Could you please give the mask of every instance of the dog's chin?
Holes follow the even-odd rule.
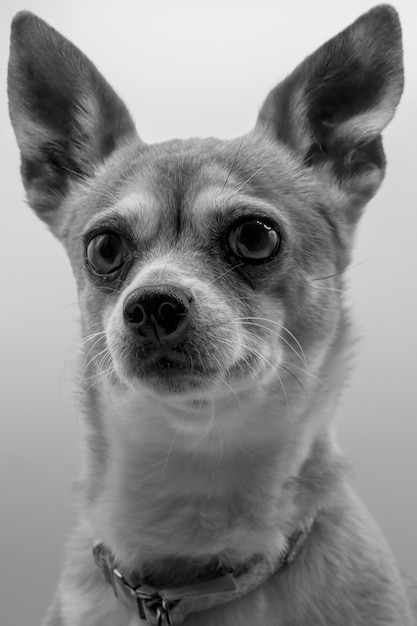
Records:
[[[184,394],[198,396],[207,393],[219,377],[219,372],[212,370],[204,370],[200,368],[196,368],[192,362],[185,359],[171,358],[165,355],[159,357],[143,361],[135,359],[118,368],[116,363],[116,370],[120,375],[121,379],[128,383],[132,387],[143,387],[152,392],[159,395],[179,395]]]
[[[136,381],[150,390],[160,395],[191,395],[199,396],[209,391],[215,379],[214,375],[210,375],[204,374],[172,368],[167,370],[149,371],[136,377]]]

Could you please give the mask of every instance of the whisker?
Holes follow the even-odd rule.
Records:
[[[218,431],[215,425],[216,424],[215,419],[214,401],[214,397],[212,395],[211,401],[212,399],[212,411],[210,421],[206,430],[198,439],[198,443],[201,443],[214,429],[217,433]],[[200,411],[201,409],[201,404],[200,406]]]
[[[243,135],[240,142],[237,150],[231,167],[221,190],[220,195],[224,190],[227,184],[231,174],[234,169],[235,166],[238,158],[238,156],[242,147],[244,139],[245,139],[245,135]]]
[[[341,294],[345,294],[345,290],[332,287],[329,287],[321,285],[319,287],[313,286],[316,288],[322,290],[324,290],[336,292]]]
[[[250,317],[248,316],[246,317],[235,318],[238,320],[255,320],[264,321],[273,324],[277,325],[289,335],[293,339],[300,350],[302,356],[302,360],[307,367],[307,361],[306,356],[302,347],[300,343],[293,333],[281,323],[274,320],[268,318],[264,318],[256,316]],[[285,339],[278,334],[279,337],[285,341]],[[294,348],[287,342],[286,342],[289,347]],[[261,326],[264,328],[269,329],[268,327]],[[299,356],[297,352],[295,353]]]
[[[247,185],[256,175],[271,163],[275,161],[275,157],[273,157],[260,166],[259,168],[255,170],[250,177],[246,179],[244,183],[239,186],[233,193],[230,198],[230,199],[237,195],[241,189]]]
[[[79,344],[78,347],[79,348],[83,347],[84,345],[96,337],[103,336],[107,335],[105,331],[99,331],[94,333],[93,333],[84,338]],[[92,347],[96,344],[94,343]]]
[[[290,363],[286,361],[282,361],[282,365],[287,365],[300,370],[310,378],[314,380],[323,387],[324,390],[328,389],[328,387],[323,381],[310,371],[300,366],[295,363]]]
[[[96,371],[88,376],[86,376],[83,374],[80,375],[80,379],[83,383],[90,382],[93,384],[88,388],[90,389],[93,385],[95,381],[104,376],[105,371],[103,370],[101,371]]]
[[[83,182],[85,182],[89,180],[89,177],[86,175],[80,172],[78,172],[66,166],[62,165],[60,167],[64,170],[65,170],[72,174],[82,181]]]
[[[110,365],[111,356],[111,352],[112,351],[108,350],[107,351],[101,359],[97,367],[98,372],[103,370],[101,369],[105,369],[104,366],[107,360],[108,361]]]
[[[325,280],[331,278],[341,275],[361,265],[366,262],[375,257],[375,255],[370,255],[364,259],[338,272],[322,277],[311,278],[311,281]]]
[[[238,319],[228,321],[227,324],[241,324],[245,326],[261,328],[268,331],[272,334],[276,336],[288,346],[300,360],[304,365],[307,369],[307,364],[304,353],[300,345],[300,348],[303,354],[299,354],[296,349],[292,346],[290,342],[284,338],[281,334],[273,330],[267,326],[253,321],[248,318],[246,321],[244,318],[236,318]]]
[[[307,401],[308,399],[309,401],[309,396],[305,387],[298,377],[287,367],[281,363],[280,365],[279,363],[279,367],[283,369],[295,379],[301,387]]]
[[[227,370],[223,367],[220,360],[213,354],[211,354],[211,358],[214,359],[218,366],[221,377],[220,379],[222,384],[224,384],[233,394],[236,398],[239,404],[240,404],[240,400],[236,392],[231,385],[225,379],[226,374],[228,374]],[[220,356],[222,356],[218,345],[213,346],[217,349],[220,354]]]
[[[250,346],[245,345],[245,349],[251,352],[256,356],[257,356],[259,360],[267,364],[272,372],[273,372],[281,385],[285,398],[287,408],[289,408],[289,405],[287,393],[285,387],[276,367],[261,353]]]
[[[164,464],[162,471],[162,477],[164,477],[168,464],[171,454],[174,448],[176,442],[179,435],[179,431],[178,429],[175,433],[169,448]],[[200,411],[202,403],[200,400]]]
[[[109,352],[109,348],[106,346],[103,350],[94,355],[88,362],[85,366],[81,376],[84,377],[84,375],[92,363],[97,360],[100,356]]]
[[[212,285],[213,284],[218,280],[232,271],[241,266],[245,264],[243,263],[239,263],[234,266],[230,268],[229,268],[224,272],[208,283],[208,285]]]
[[[100,335],[88,349],[84,356],[84,361],[86,362],[90,355],[93,351],[96,345],[101,342],[101,341],[103,337],[101,336]],[[85,366],[85,369],[87,369],[90,362]],[[95,357],[93,356],[92,360],[94,360]],[[102,352],[98,353],[101,354],[101,353]]]
[[[77,300],[76,302],[72,302],[67,304],[68,305],[63,305],[61,308],[60,306],[60,310],[64,310],[73,307],[78,307],[79,304]]]

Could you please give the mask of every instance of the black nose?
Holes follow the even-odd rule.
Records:
[[[189,311],[192,300],[191,294],[188,290],[170,285],[143,286],[134,290],[125,300],[123,312],[125,322],[131,329],[140,341],[150,340],[156,343],[162,343],[168,339],[171,341],[178,340],[185,330]]]

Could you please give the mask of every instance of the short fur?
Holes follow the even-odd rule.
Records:
[[[127,109],[89,60],[79,50],[39,18],[24,11],[13,20],[9,72],[10,115],[21,153],[23,180],[30,205],[63,244],[69,256],[78,285],[84,351],[80,380],[86,427],[85,459],[79,481],[78,522],[71,538],[60,586],[43,626],[133,626],[141,622],[114,595],[94,563],[90,550],[99,538],[110,548],[125,574],[140,573],[168,585],[190,582],[208,562],[235,568],[258,554],[273,561],[284,549],[293,530],[313,517],[314,523],[299,556],[264,585],[236,601],[187,617],[185,626],[409,625],[415,623],[407,590],[384,538],[350,487],[333,435],[332,422],[344,382],[353,339],[343,300],[343,273],[349,263],[355,229],[364,206],[380,186],[386,166],[380,134],[393,116],[403,89],[401,30],[395,9],[382,4],[367,13],[305,60],[267,96],[253,130],[237,140],[195,139],[147,145],[138,137]],[[112,275],[98,272],[88,253],[94,236],[115,232],[126,249],[122,264]],[[241,224],[279,240],[272,252],[255,260],[235,243]],[[138,318],[146,305],[127,310],[129,299],[155,302],[167,297],[170,320],[162,336]]]

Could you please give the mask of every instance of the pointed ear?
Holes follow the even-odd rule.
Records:
[[[21,155],[21,171],[29,202],[38,215],[51,226],[57,222],[60,205],[72,181],[92,176],[96,167],[124,141],[136,134],[133,122],[125,106],[95,67],[76,47],[43,21],[29,12],[19,12],[14,19],[12,25],[8,80],[9,110]]]
[[[336,184],[348,197],[352,210],[348,219],[354,221],[359,215],[359,210],[375,193],[384,175],[385,161],[380,134],[392,118],[401,96],[403,88],[401,29],[396,11],[388,5],[382,5],[374,8],[312,54],[269,94],[260,112],[257,124],[293,150],[307,167],[316,168],[317,175],[323,177],[323,184]]]

